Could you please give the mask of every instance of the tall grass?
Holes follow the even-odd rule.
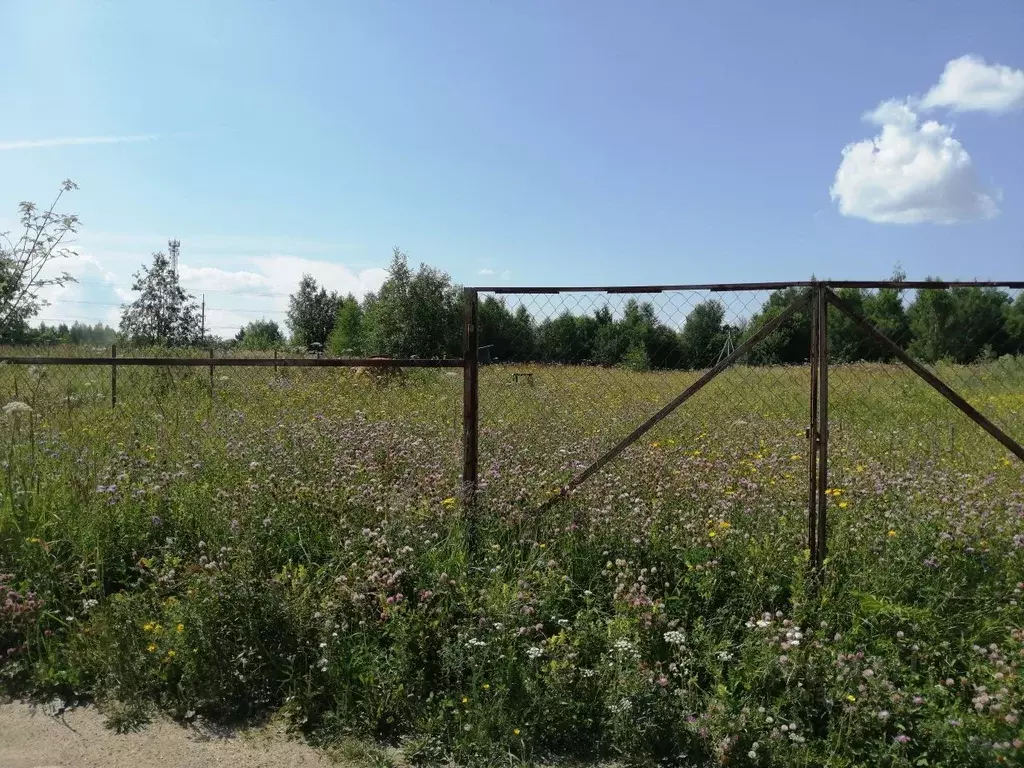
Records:
[[[532,367],[533,383],[513,382],[510,367],[490,366],[481,372],[481,491],[472,553],[460,493],[461,378],[444,372],[417,371],[387,385],[340,370],[217,368],[212,393],[207,369],[120,368],[117,408],[110,407],[109,369],[0,366],[0,390],[34,409],[4,420],[0,517],[0,673],[10,690],[83,695],[161,707],[177,717],[241,718],[279,710],[316,738],[371,737],[400,744],[414,763],[531,761],[554,755],[690,765],[983,765],[1021,759],[1024,544],[1024,477],[1020,463],[913,376],[894,366],[834,366],[831,392],[830,556],[821,586],[807,580],[807,368],[735,368],[716,380],[563,503],[537,510],[565,481],[692,381],[696,374]],[[1017,438],[1024,436],[1024,377],[1018,360],[941,370],[969,399]]]

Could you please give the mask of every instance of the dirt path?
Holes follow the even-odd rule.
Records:
[[[149,766],[164,768],[198,768],[206,766],[228,766],[235,768],[321,767],[337,764],[302,742],[290,739],[278,729],[272,727],[225,732],[199,727],[184,727],[163,718],[156,718],[140,731],[121,735],[107,728],[102,715],[91,707],[72,709],[55,718],[42,707],[16,703],[0,703],[0,768],[143,768]]]

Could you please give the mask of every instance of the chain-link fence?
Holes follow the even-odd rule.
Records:
[[[571,497],[576,521],[613,506],[634,506],[639,521],[649,507],[699,499],[711,518],[737,513],[774,516],[781,534],[804,530],[812,559],[820,566],[825,556],[826,516],[831,509],[848,531],[856,531],[852,497],[874,496],[905,505],[916,494],[915,483],[957,485],[975,494],[997,490],[1010,500],[1022,476],[1015,456],[1024,459],[1024,301],[1019,283],[810,283],[586,289],[565,288],[479,289],[476,295],[480,354],[480,487],[489,497],[535,508]],[[932,498],[954,498],[954,489]]]
[[[6,402],[23,402],[52,424],[98,430],[117,440],[141,418],[203,429],[227,419],[259,420],[268,434],[286,424],[324,418],[389,425],[393,446],[376,431],[361,428],[359,441],[379,440],[373,460],[353,459],[353,467],[394,465],[387,452],[420,451],[403,473],[421,471],[451,487],[461,481],[471,509],[507,520],[538,520],[597,525],[612,518],[623,531],[641,528],[662,510],[698,505],[712,527],[744,515],[776,526],[780,541],[806,545],[815,564],[823,562],[826,518],[840,537],[859,534],[858,504],[870,502],[907,510],[917,494],[951,504],[1013,499],[1020,492],[1024,426],[1024,284],[870,283],[803,282],[704,286],[466,289],[463,360],[338,360],[245,350],[90,348],[7,348],[0,351],[0,391]],[[564,501],[571,509],[538,515]]]

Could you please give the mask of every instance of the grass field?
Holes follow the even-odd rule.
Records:
[[[534,376],[514,383],[509,366],[481,369],[481,489],[473,554],[460,495],[461,372],[415,371],[388,385],[340,370],[219,368],[207,369],[119,368],[117,409],[110,407],[110,369],[0,366],[0,392],[33,408],[4,417],[0,568],[0,674],[9,690],[86,695],[114,703],[114,720],[125,726],[148,704],[180,717],[247,718],[278,710],[318,741],[373,738],[398,744],[414,764],[533,762],[553,756],[681,765],[794,766],[979,766],[1024,761],[1020,666],[1024,659],[1024,466],[907,370],[884,364],[831,368],[830,556],[820,588],[808,580],[806,542],[808,369],[738,367],[722,375],[568,499],[540,514],[537,507],[572,476],[692,381],[696,373],[639,373],[583,367],[515,368]],[[937,372],[1011,435],[1024,439],[1024,360],[1008,359],[971,367],[938,366]]]

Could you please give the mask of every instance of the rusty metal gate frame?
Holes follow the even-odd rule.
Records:
[[[815,299],[812,324],[811,365],[812,375],[810,435],[813,439],[809,462],[808,543],[812,568],[818,574],[822,574],[827,554],[827,486],[829,422],[828,413],[828,305],[832,306],[853,321],[866,333],[1020,460],[1024,463],[1024,447],[998,427],[929,369],[916,360],[879,330],[858,310],[832,290],[836,283],[821,282],[814,287]],[[949,284],[936,282],[912,283],[859,284],[851,287],[915,287],[926,290],[976,284]]]
[[[475,494],[478,483],[478,309],[480,292],[503,294],[556,294],[562,292],[653,293],[675,290],[705,290],[712,291],[803,288],[807,291],[673,399],[579,473],[541,505],[538,512],[544,512],[569,495],[778,328],[806,305],[811,304],[811,338],[808,359],[810,364],[808,450],[807,539],[811,571],[820,578],[828,552],[827,544],[829,416],[829,375],[828,306],[835,307],[1019,459],[1024,462],[1024,448],[971,405],[943,381],[872,325],[858,310],[835,293],[834,288],[946,289],[956,287],[997,287],[1024,288],[1024,282],[866,281],[813,281],[773,283],[595,287],[493,287],[465,288],[464,297],[463,489],[470,523],[470,542],[475,538]]]

